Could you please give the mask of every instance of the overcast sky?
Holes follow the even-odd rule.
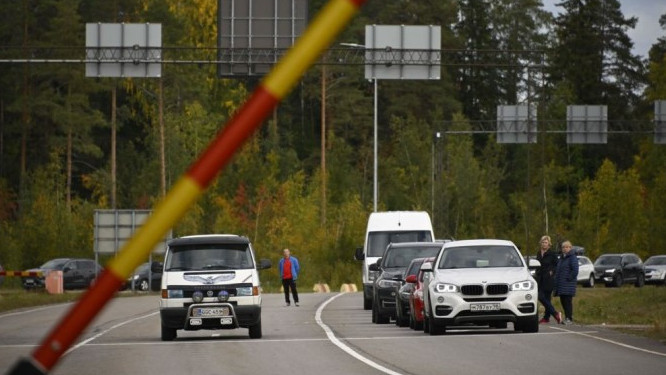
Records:
[[[666,13],[666,0],[620,0],[622,12],[626,18],[637,17],[638,20],[636,28],[627,32],[627,33],[634,43],[634,53],[639,55],[643,58],[647,58],[647,54],[652,45],[657,42],[657,38],[666,36],[666,31],[661,28],[658,21],[660,16]],[[561,11],[562,7],[556,7],[554,4],[562,2],[559,0],[542,0],[544,5],[545,9],[554,13]]]

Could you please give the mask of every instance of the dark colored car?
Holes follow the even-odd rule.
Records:
[[[424,307],[423,294],[423,279],[425,274],[426,273],[419,268],[418,273],[414,276],[408,276],[405,282],[413,284],[413,287],[409,297],[409,328],[416,330],[423,330],[424,315],[423,311]],[[424,263],[434,263],[435,257],[425,258]]]
[[[63,271],[63,289],[83,289],[89,287],[101,270],[101,266],[91,259],[77,258],[58,258],[48,261],[37,268],[26,270],[29,272],[42,272],[42,276],[30,276],[22,277],[22,284],[25,289],[45,288],[45,278],[48,273],[52,271]]]
[[[152,262],[154,267],[151,267],[151,263],[147,262],[140,265],[130,277],[128,278],[124,289],[143,291],[159,291],[161,287],[162,271],[161,262]]]
[[[396,326],[403,327],[409,325],[409,321],[410,307],[409,298],[416,284],[405,282],[409,276],[417,276],[421,266],[426,258],[414,258],[406,268],[402,276],[402,280],[403,284],[396,295]]]
[[[428,242],[406,242],[402,243],[392,243],[388,245],[382,257],[374,264],[370,265],[369,270],[374,271],[379,271],[379,275],[375,281],[373,288],[372,323],[383,324],[387,323],[392,319],[396,319],[396,296],[402,283],[402,276],[406,268],[413,259],[423,257],[435,257],[441,249],[443,245],[442,243]]]
[[[637,287],[642,287],[645,283],[645,271],[643,262],[638,255],[631,253],[622,253],[620,254],[606,254],[602,255],[595,261],[594,266],[595,279],[600,282],[604,282],[607,287],[619,287],[626,283],[633,283]]]

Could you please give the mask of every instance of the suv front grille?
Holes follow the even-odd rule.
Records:
[[[463,295],[473,295],[478,296],[483,294],[483,287],[480,285],[464,285],[461,287],[461,291]]]
[[[507,294],[509,289],[507,284],[491,284],[485,286],[485,294],[490,295],[503,295]],[[479,296],[484,295],[484,285],[462,285],[461,288],[461,293],[466,296]]]
[[[491,284],[486,287],[486,292],[488,295],[492,295],[507,294],[509,289],[507,284]]]

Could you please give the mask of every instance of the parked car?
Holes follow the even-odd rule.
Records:
[[[505,240],[487,239],[471,240],[454,241],[445,244],[434,263],[424,263],[422,269],[431,275],[424,277],[424,332],[434,335],[440,334],[453,327],[470,324],[488,326],[492,328],[506,328],[509,322],[513,323],[515,331],[538,332],[537,285],[528,268],[520,252],[513,242]]]
[[[419,271],[421,266],[426,258],[414,258],[406,268],[402,276],[402,280],[403,284],[400,288],[395,298],[396,302],[396,325],[403,328],[409,324],[410,305],[409,300],[411,294],[416,284],[414,283],[405,282],[409,276],[416,276]]]
[[[100,265],[92,259],[76,258],[58,258],[50,260],[39,267],[27,270],[29,272],[42,272],[42,276],[28,276],[22,277],[22,284],[25,289],[45,288],[45,279],[49,272],[54,271],[63,271],[63,289],[81,289],[89,287],[102,269]]]
[[[605,254],[600,256],[594,263],[595,275],[595,279],[600,282],[604,282],[607,287],[619,287],[626,283],[633,283],[637,287],[642,287],[645,282],[645,272],[643,263],[638,255],[631,253],[622,253],[620,254]]]
[[[154,266],[151,268],[151,263],[147,262],[140,265],[133,274],[129,276],[123,289],[142,291],[159,291],[162,277],[162,267],[160,262],[152,262]],[[159,272],[155,272],[152,270],[159,270]]]
[[[372,319],[372,323],[383,324],[387,323],[392,319],[396,319],[396,302],[395,298],[402,283],[402,274],[413,258],[436,256],[442,247],[443,243],[427,242],[404,242],[402,243],[390,243],[387,247],[381,258],[374,264],[370,265],[369,271],[378,271],[379,275],[375,281],[373,288]]]
[[[405,281],[414,285],[409,297],[409,328],[416,330],[423,330],[423,304],[423,279],[425,272],[420,268],[417,275],[411,276],[413,275],[408,276]],[[423,263],[433,263],[436,257],[430,257],[425,259]]]
[[[645,268],[645,283],[666,285],[666,255],[655,255],[657,256],[652,256],[647,259],[644,264]]]
[[[577,282],[585,287],[594,287],[595,283],[595,279],[594,266],[593,262],[586,256],[578,255],[578,259],[579,269],[578,275]]]

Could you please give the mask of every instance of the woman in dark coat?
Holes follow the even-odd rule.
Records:
[[[538,299],[545,309],[545,314],[539,323],[548,323],[552,315],[558,323],[561,323],[561,313],[556,311],[551,302],[551,297],[554,285],[554,277],[556,268],[558,261],[557,255],[551,249],[551,240],[549,236],[543,235],[540,241],[540,249],[537,253],[536,258],[541,265],[536,271],[535,278],[538,285]]]
[[[557,265],[555,276],[555,295],[560,297],[560,301],[564,310],[565,315],[565,319],[562,324],[573,324],[573,298],[576,293],[578,270],[578,263],[577,256],[571,252],[572,246],[571,241],[563,241],[561,246],[562,250],[562,256]]]

